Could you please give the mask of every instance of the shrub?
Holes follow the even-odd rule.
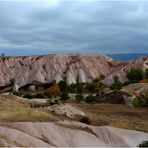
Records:
[[[145,72],[145,78],[148,79],[148,69],[146,69]]]
[[[123,86],[126,86],[131,84],[131,82],[129,81],[127,81],[123,83]]]
[[[59,105],[60,104],[60,100],[54,100],[54,104],[58,104]]]
[[[142,104],[142,102],[140,98],[136,97],[135,97],[132,102],[133,106],[138,107],[140,107]]]
[[[23,96],[24,98],[33,99],[35,97],[29,93],[28,93]]]
[[[112,90],[120,90],[122,87],[122,83],[113,83],[111,87]]]
[[[77,102],[80,103],[80,100],[81,102],[84,98],[82,94],[77,94],[75,97]]]
[[[140,145],[139,143],[139,147],[148,147],[148,141],[143,141]]]
[[[71,85],[67,86],[68,93],[69,92],[73,93],[77,92],[77,84],[72,83]]]
[[[97,87],[96,92],[99,96],[101,94],[105,87],[106,87],[104,83],[100,82],[98,84],[98,89]]]
[[[148,107],[148,90],[146,90],[142,93],[144,94],[140,94],[143,96],[141,96],[143,99],[143,105],[144,107]]]
[[[34,94],[33,97],[36,98],[44,98],[44,94],[42,93],[36,93],[38,94]]]
[[[134,83],[139,81],[143,79],[144,73],[144,71],[140,68],[132,68],[128,71],[127,72],[127,77],[129,80],[130,81]]]
[[[97,96],[90,95],[86,97],[85,101],[88,103],[93,103],[97,101]]]
[[[133,98],[133,105],[136,107],[148,107],[148,90],[145,91],[141,93],[140,92],[140,96],[135,98],[134,100]]]
[[[44,94],[42,93],[32,94],[28,93],[26,94],[22,97],[30,99],[37,98],[44,98]]]
[[[96,92],[99,87],[99,84],[96,82],[90,82],[92,83],[88,83],[87,86],[86,86],[89,92]]]
[[[48,99],[47,102],[48,105],[51,106],[55,104],[53,100],[52,99]]]
[[[19,92],[13,92],[12,91],[13,95],[20,96],[23,94]]]
[[[100,78],[96,78],[92,81],[95,82],[100,82],[101,79]]]
[[[85,116],[83,117],[79,120],[79,121],[86,124],[90,124],[91,122],[89,118]]]
[[[116,90],[120,90],[121,89],[123,85],[122,84],[119,80],[118,76],[116,75],[112,78],[114,78],[114,82],[111,87],[111,89]]]
[[[84,92],[85,90],[85,83],[78,83],[76,87],[77,87],[77,92],[80,93]]]
[[[68,94],[69,93],[62,93],[61,96],[61,100],[65,101],[66,100],[70,99],[70,98]]]

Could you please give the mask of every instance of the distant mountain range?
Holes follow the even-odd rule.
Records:
[[[148,53],[132,53],[128,54],[108,54],[108,56],[109,56],[115,60],[118,61],[128,61],[135,60],[140,57],[143,56],[148,56]]]

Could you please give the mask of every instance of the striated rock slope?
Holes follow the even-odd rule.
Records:
[[[58,82],[62,80],[66,80],[67,84],[76,83],[76,82],[78,78],[80,82],[89,82],[103,74],[106,78],[104,81],[105,83],[110,85],[112,83],[113,79],[112,80],[113,75],[117,74],[118,75],[121,82],[123,82],[127,81],[126,76],[125,78],[126,70],[129,68],[133,66],[137,66],[145,68],[148,68],[148,57],[142,57],[137,60],[132,62],[128,62],[120,63],[114,61],[109,57],[104,55],[100,56],[90,55],[85,55],[81,54],[77,55],[70,55],[65,54],[61,55],[51,55],[27,57],[1,57],[0,60],[0,87],[7,86],[11,84],[9,83],[15,82],[13,87],[16,92],[19,88],[28,84],[39,83],[49,83],[55,80]]]
[[[62,80],[67,79],[66,80],[68,84],[75,83],[78,78],[80,82],[88,82],[95,78],[100,76],[102,74],[106,76],[110,74],[111,73],[111,69],[109,65],[112,61],[112,59],[104,55],[105,56],[84,55],[45,55],[45,56],[23,57],[15,57],[17,58],[9,57],[4,57],[0,58],[0,86],[4,86],[9,85],[13,80],[14,82],[14,89],[17,90],[22,86],[33,83],[33,82],[44,83],[49,83],[55,80],[58,82]]]
[[[129,130],[125,130],[111,127],[105,126],[98,127],[86,125],[78,122],[63,121],[61,122],[34,122],[36,123],[30,122],[24,122],[4,123],[0,123],[0,146],[4,146],[8,147],[9,146],[20,146],[24,147],[28,146],[35,147],[47,147],[52,146],[57,147],[61,146],[68,147],[79,147],[84,146],[82,147],[90,146],[88,147],[103,146],[118,146],[122,147],[122,146],[126,147],[131,146],[135,147],[136,146],[143,141],[148,140],[148,134],[146,133],[135,131]]]

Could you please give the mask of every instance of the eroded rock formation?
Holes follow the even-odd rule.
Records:
[[[147,140],[148,139],[148,135],[147,133],[129,130],[120,129],[106,126],[102,126],[98,127],[94,126],[91,126],[77,122],[63,121],[59,122],[24,122],[4,123],[0,123],[0,146],[11,147],[17,146],[22,147],[26,146],[37,147],[50,147],[48,146],[57,147],[82,147],[80,146],[87,147],[104,147],[102,146],[109,147],[109,146],[116,147],[135,147],[143,141]]]
[[[14,82],[13,89],[17,91],[20,87],[21,87],[28,84],[43,83],[50,83],[55,80],[58,82],[62,80],[66,80],[67,84],[75,83],[79,78],[79,82],[89,82],[96,78],[97,78],[101,75],[104,75],[106,77],[104,81],[107,84],[111,84],[113,75],[118,75],[121,82],[127,81],[126,76],[125,78],[126,73],[125,73],[127,69],[133,66],[136,66],[148,68],[148,57],[142,57],[137,60],[132,62],[128,62],[120,63],[114,61],[109,57],[104,55],[100,56],[90,55],[70,55],[65,54],[61,55],[51,55],[27,57],[1,57],[0,60],[0,87],[9,85]]]

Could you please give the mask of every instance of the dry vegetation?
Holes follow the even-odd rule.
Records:
[[[147,117],[148,112],[148,108],[131,108],[124,105],[103,104],[90,104],[82,103],[78,104],[75,103],[71,104],[71,105],[83,111],[87,115],[91,122],[90,124],[93,125],[108,125],[121,128],[137,130],[141,131],[148,132],[148,124],[147,126],[148,120],[148,115]],[[18,98],[14,96],[8,95],[0,95],[0,121],[2,122],[21,121],[47,121],[68,120],[76,120],[78,121],[80,119],[70,119],[67,117],[60,115],[56,115],[45,108],[30,108],[30,101],[25,99]]]
[[[30,108],[30,104],[29,100],[22,99],[14,97],[15,96],[7,95],[0,95],[0,121],[54,121],[58,120],[58,117],[56,117],[51,113],[48,112],[44,109],[39,109],[41,108],[36,109]]]
[[[85,112],[88,116],[91,121],[91,124],[94,125],[108,125],[121,128],[137,130],[142,131],[148,132],[148,108],[131,108],[124,105],[103,104],[72,104],[75,106]]]

